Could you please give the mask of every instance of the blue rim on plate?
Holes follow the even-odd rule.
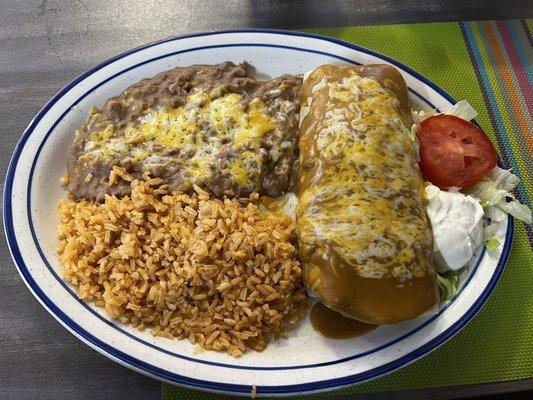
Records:
[[[169,382],[196,389],[237,394],[249,394],[253,386],[204,381],[172,373],[137,359],[108,345],[89,333],[61,311],[42,291],[29,272],[22,258],[14,232],[12,210],[12,195],[14,174],[22,149],[35,128],[45,114],[66,93],[84,79],[106,66],[133,53],[164,43],[194,37],[207,36],[228,33],[244,33],[248,32],[267,33],[314,38],[341,45],[382,59],[405,70],[449,101],[455,103],[453,98],[429,80],[401,63],[378,53],[341,40],[319,35],[279,30],[261,29],[246,29],[242,30],[228,30],[179,36],[138,47],[105,61],[79,76],[57,93],[37,114],[23,134],[16,147],[9,165],[5,183],[3,215],[5,232],[12,256],[20,274],[28,287],[45,308],[64,326],[77,337],[105,355],[138,371]],[[513,218],[509,215],[504,247],[497,266],[486,288],[471,307],[455,324],[429,342],[406,355],[389,363],[365,372],[340,378],[325,380],[302,384],[273,386],[257,386],[257,392],[261,394],[288,394],[307,393],[339,388],[386,375],[418,359],[440,346],[454,335],[476,315],[491,294],[502,273],[508,259],[514,230]],[[319,364],[284,367],[253,367],[229,365],[190,358],[161,349],[156,346],[150,345],[156,349],[191,361],[238,369],[291,369],[317,367],[346,361],[367,355],[363,353],[339,360]],[[44,143],[62,116],[52,126],[39,147],[30,172],[29,188],[27,201],[30,227],[35,244],[46,266],[58,280],[71,294],[76,296],[57,275],[50,266],[36,239],[31,218],[30,196],[31,192],[31,179],[37,158]],[[327,55],[353,63],[353,61],[328,53],[285,46],[253,43],[249,45],[283,47]],[[146,63],[171,55],[165,54],[129,67],[99,83],[98,86],[127,71]],[[440,313],[424,324],[394,341],[399,341],[417,331],[437,317]],[[111,322],[98,315],[100,319],[129,336],[129,334]],[[481,254],[470,276],[461,289],[465,288],[484,254]],[[430,105],[427,100],[414,91],[410,90],[415,95]],[[74,105],[87,95],[93,87],[77,100]],[[231,43],[215,47],[232,47]],[[202,49],[211,48],[216,46],[203,46]],[[194,51],[198,48],[183,51]],[[77,300],[86,306],[84,301]],[[379,348],[392,344],[388,343]]]

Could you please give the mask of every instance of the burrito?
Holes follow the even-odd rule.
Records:
[[[435,308],[439,300],[435,271],[431,260],[432,234],[425,207],[424,185],[418,166],[418,151],[416,139],[409,129],[411,124],[406,85],[400,73],[393,67],[386,65],[342,66],[323,65],[313,71],[305,78],[301,93],[299,180],[297,186],[297,226],[304,277],[309,292],[319,297],[324,304],[343,315],[371,324],[388,324],[412,319]]]

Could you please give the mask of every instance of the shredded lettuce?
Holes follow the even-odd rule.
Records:
[[[499,208],[527,224],[533,223],[532,210],[526,205],[522,204],[516,200],[513,200],[509,202],[503,202],[498,205]]]
[[[483,242],[486,248],[490,251],[496,250],[499,246],[500,245],[500,241],[494,236],[492,236]]]
[[[470,121],[475,118],[478,114],[476,110],[465,100],[461,100],[451,107],[453,108],[443,113],[456,116],[465,120]]]
[[[509,191],[513,190],[520,182],[520,178],[509,171],[511,170],[505,170],[497,167],[491,170],[487,176],[490,179],[494,181],[495,185],[499,186],[501,189]]]
[[[466,120],[470,121],[475,118],[478,114],[476,110],[465,100],[461,100],[454,105],[448,110],[444,111],[443,114],[453,115]],[[430,116],[437,115],[437,111],[432,109],[427,111],[421,110],[411,110],[411,114],[414,122],[417,124],[430,117]]]
[[[508,170],[495,167],[487,176],[470,188],[466,189],[465,192],[473,196],[479,200],[484,209],[488,210],[493,206],[511,215],[527,224],[531,224],[533,221],[532,211],[528,206],[520,203],[510,191],[514,189],[519,184],[520,179]]]
[[[495,220],[490,222],[486,222],[483,233],[484,239],[485,243],[486,242],[496,235],[495,234],[498,230],[498,224]]]
[[[500,227],[501,223],[507,219],[507,213],[504,211],[494,206],[492,206],[485,209],[484,228],[483,232],[484,240],[484,244],[487,249],[491,250],[495,250],[500,244],[499,240],[495,236]]]
[[[490,207],[485,210],[485,217],[491,221],[492,222],[501,222],[506,220],[507,218],[507,213],[500,209],[495,207]],[[492,236],[495,232],[491,234],[488,236]]]
[[[457,291],[458,281],[458,273],[455,271],[448,271],[444,273],[437,273],[437,281],[440,293],[441,301],[445,301],[451,299],[455,295]]]
[[[425,110],[416,110],[412,109],[411,111],[411,115],[413,120],[415,124],[417,124],[430,117],[437,114],[437,111],[434,109],[423,111]]]

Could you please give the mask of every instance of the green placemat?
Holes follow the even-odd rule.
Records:
[[[524,21],[440,23],[319,29],[312,32],[336,37],[382,53],[402,62],[430,79],[457,99],[467,99],[479,112],[478,120],[496,145],[504,162],[520,176],[523,182],[518,192],[521,201],[531,207],[533,195],[533,93],[531,87],[533,83],[533,43],[531,39],[532,20]],[[533,377],[533,242],[532,228],[517,221],[511,255],[505,271],[493,294],[479,314],[454,338],[426,357],[392,374],[368,383],[340,390],[332,393],[363,393],[460,385],[528,378]],[[163,400],[210,399],[230,399],[234,397],[204,393],[163,384]]]

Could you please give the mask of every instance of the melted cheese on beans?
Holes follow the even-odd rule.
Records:
[[[85,146],[86,155],[82,156],[88,160],[99,157],[107,159],[119,156],[130,157],[135,163],[144,163],[146,167],[166,161],[165,151],[172,149],[188,154],[181,161],[190,176],[202,179],[211,179],[212,167],[222,152],[234,152],[239,156],[229,158],[227,167],[236,182],[242,185],[257,184],[260,178],[263,160],[257,150],[261,147],[262,139],[265,134],[276,129],[275,120],[266,112],[264,103],[256,98],[246,105],[241,95],[235,93],[231,93],[212,99],[209,93],[199,92],[189,95],[185,106],[177,108],[163,108],[156,110],[151,110],[141,118],[140,123],[126,128],[122,133],[108,129],[93,133]],[[290,107],[289,101],[280,107]]]
[[[322,115],[314,115],[313,98],[307,98],[307,105],[303,108],[304,118],[312,117],[312,121],[301,135],[313,135],[312,143],[301,163],[312,162],[316,168],[316,172],[301,191],[298,207],[298,222],[302,244],[311,246],[319,241],[327,241],[344,261],[354,266],[361,277],[372,278],[393,276],[401,281],[426,274],[427,261],[419,258],[414,250],[421,247],[431,248],[431,239],[423,203],[423,183],[418,169],[415,143],[409,131],[400,120],[398,111],[399,103],[395,95],[372,78],[359,76],[355,72],[350,76],[331,82],[325,77],[311,89],[314,96],[321,91],[327,91],[327,104],[319,109]]]

